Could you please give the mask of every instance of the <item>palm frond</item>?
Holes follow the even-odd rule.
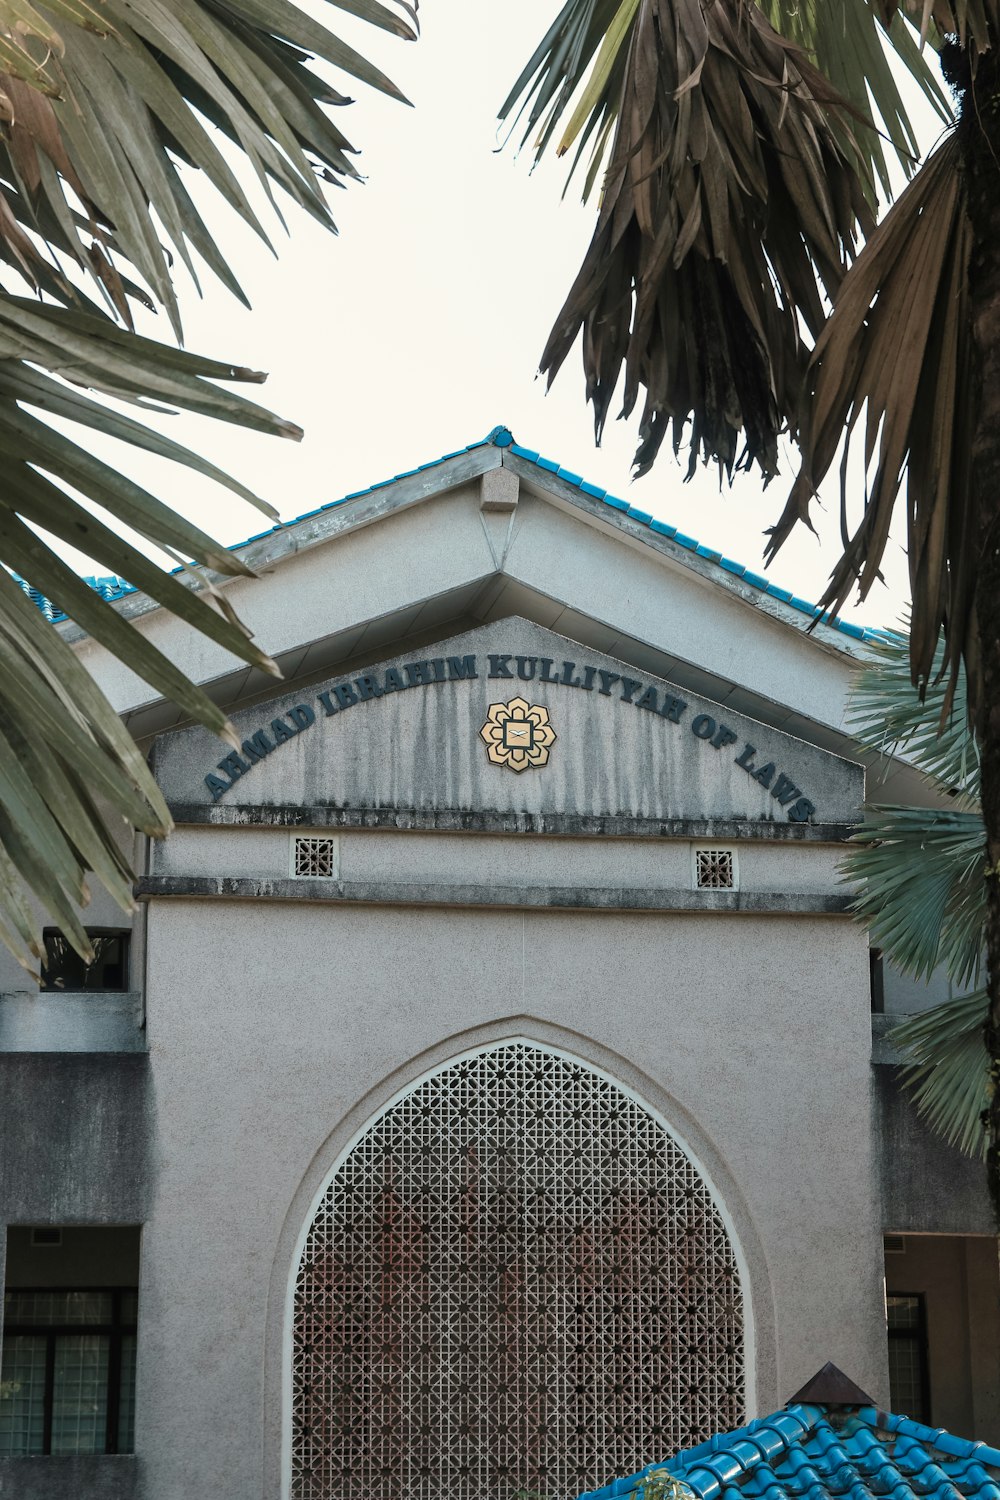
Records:
[[[0,269],[25,281],[40,300],[28,300],[0,284],[0,455],[6,479],[0,507],[0,937],[28,968],[42,958],[40,911],[48,913],[82,957],[91,953],[80,915],[93,874],[125,907],[131,903],[131,874],[119,848],[127,825],[155,836],[170,828],[169,813],[138,749],[73,653],[11,575],[48,597],[138,675],[204,725],[232,740],[225,714],[175,664],[74,574],[47,539],[71,545],[133,584],[240,660],[275,673],[274,663],[249,637],[214,578],[248,572],[238,558],[89,448],[88,430],[170,459],[221,483],[272,517],[274,509],[199,455],[101,401],[105,395],[147,411],[180,409],[278,436],[301,437],[299,429],[218,382],[259,382],[263,375],[134,334],[132,304],[165,308],[178,340],[182,325],[172,272],[177,261],[195,277],[199,257],[234,295],[243,297],[235,271],[185,187],[183,173],[199,169],[228,205],[265,236],[245,186],[216,143],[220,133],[236,144],[281,219],[276,192],[333,229],[323,185],[358,176],[328,106],[348,103],[311,68],[311,53],[377,90],[403,97],[375,66],[290,0],[45,0],[0,0]],[[341,10],[403,37],[414,37],[415,9],[403,0],[334,0]],[[128,527],[183,564],[184,578],[168,574],[119,533]],[[85,430],[83,442],[65,434],[66,420]]]
[[[833,311],[816,344],[809,367],[800,432],[802,467],[781,517],[770,533],[767,554],[771,559],[799,520],[809,523],[810,502],[834,460],[846,431],[848,442],[864,413],[866,470],[877,452],[877,462],[860,524],[850,534],[846,465],[841,465],[841,508],[844,549],[820,605],[837,612],[856,584],[864,598],[878,577],[897,496],[905,481],[913,623],[910,638],[911,673],[923,690],[941,670],[949,677],[941,712],[950,712],[959,663],[972,644],[975,569],[970,468],[973,411],[967,271],[971,240],[957,140],[953,132],[930,158],[873,233],[836,294]],[[948,626],[944,659],[935,665],[935,654],[945,621]]]
[[[49,244],[77,262],[127,322],[129,304],[117,261],[126,259],[180,330],[171,263],[173,254],[196,276],[192,250],[239,296],[239,280],[183,184],[180,167],[200,169],[227,203],[266,240],[266,235],[245,189],[215,142],[212,126],[238,145],[272,201],[274,187],[329,228],[334,224],[321,183],[357,177],[349,143],[322,106],[347,102],[308,67],[310,52],[366,84],[400,99],[404,97],[383,73],[290,0],[184,0],[167,8],[158,0],[101,0],[99,25],[64,25],[47,68],[58,88],[54,98],[36,91],[34,79],[0,76],[0,102],[5,98],[8,129],[0,147],[0,179],[34,211]],[[345,0],[341,7],[403,37],[415,36],[410,5],[367,0]],[[0,0],[0,31],[12,32],[21,0]],[[14,230],[0,214],[0,237],[30,261]],[[67,281],[62,293],[67,302],[76,295]]]
[[[871,808],[861,829],[854,835],[841,864],[842,874],[855,887],[851,911],[868,926],[873,944],[884,950],[895,966],[916,979],[928,979],[939,965],[944,965],[954,986],[964,988],[977,980],[983,960],[987,857],[983,820],[978,812],[946,811],[884,805]]]
[[[120,659],[192,717],[231,740],[226,715],[161,652],[73,572],[34,528],[39,527],[124,577],[238,658],[275,673],[272,660],[252,642],[204,567],[230,576],[249,572],[238,558],[121,473],[33,414],[31,406],[145,448],[219,479],[272,515],[271,509],[199,456],[80,393],[65,377],[142,404],[162,401],[276,434],[297,435],[297,429],[214,383],[216,379],[257,380],[257,375],[123,332],[100,315],[8,299],[0,298],[0,450],[6,481],[0,501],[0,752],[6,770],[0,776],[0,901],[5,907],[4,934],[21,962],[33,968],[43,956],[37,901],[84,957],[90,950],[78,911],[89,900],[88,870],[127,908],[132,880],[118,850],[118,841],[93,802],[94,792],[119,820],[154,835],[170,828],[168,811],[138,749],[75,655],[11,576],[12,572],[63,609]],[[62,483],[96,499],[118,520],[160,546],[197,560],[187,587],[67,493]]]
[[[163,834],[170,826],[169,812],[139,750],[75,654],[5,570],[0,567],[0,717],[7,746],[2,759],[20,766],[37,795],[30,811],[14,785],[0,786],[0,898],[7,941],[18,960],[32,970],[43,957],[41,922],[30,896],[55,918],[80,956],[90,957],[90,946],[76,910],[89,900],[87,872],[92,871],[124,907],[131,907],[130,876],[119,854],[115,830],[125,822],[149,834]],[[65,846],[58,862],[35,841],[38,826],[49,828],[48,847]],[[95,794],[114,811],[113,823],[96,811]]]
[[[944,647],[938,644],[925,696],[922,700],[912,686],[908,636],[902,634],[882,642],[873,641],[868,644],[873,659],[861,669],[852,686],[847,722],[851,734],[868,752],[881,757],[901,755],[918,768],[938,790],[944,790],[957,799],[957,805],[968,811],[979,806],[980,766],[977,742],[970,730],[964,668],[960,670],[952,704],[947,708],[948,687],[943,679]]]
[[[891,188],[883,132],[907,175],[914,169],[919,154],[917,138],[886,51],[887,42],[944,123],[952,118],[949,101],[903,14],[883,15],[883,7],[868,0],[844,0],[838,7],[809,0],[759,0],[760,7],[775,30],[802,50],[850,106],[857,129],[843,133],[842,146],[860,152],[866,178],[878,178],[886,195]],[[610,132],[618,113],[628,51],[639,7],[638,0],[567,0],[511,89],[498,114],[521,132],[522,145],[531,140],[536,162],[569,112],[556,145],[560,155],[577,143],[571,175],[591,145],[583,195],[588,197],[605,158]],[[835,114],[831,121],[837,129],[841,118]]]
[[[986,990],[979,990],[908,1018],[889,1032],[889,1039],[907,1054],[907,1088],[911,1090],[918,1109],[933,1129],[965,1154],[985,1158],[989,1141],[985,1115],[989,1101],[989,1058],[984,1037],[984,1026],[989,1004]]]
[[[908,177],[917,168],[921,151],[889,55],[894,54],[944,125],[952,121],[951,103],[930,64],[930,58],[901,12],[882,20],[881,7],[870,0],[848,0],[838,7],[815,0],[758,0],[774,27],[803,49],[853,111],[852,118],[861,122],[853,135],[872,177],[878,178],[884,197],[892,197],[892,184],[883,132],[887,135],[895,157]]]
[[[919,26],[922,43],[930,40],[937,45],[949,38],[955,37],[963,51],[968,52],[972,73],[977,69],[979,56],[995,45],[1000,24],[1000,9],[995,0],[901,0],[879,0],[879,7],[887,25],[894,20],[900,11],[904,12]]]
[[[691,419],[691,469],[701,452],[727,472],[757,463],[767,478],[777,470],[777,436],[795,417],[805,361],[799,319],[816,332],[825,317],[817,280],[832,292],[839,283],[857,232],[871,225],[862,179],[828,120],[835,103],[830,85],[797,48],[776,34],[759,9],[741,0],[691,5],[682,0],[640,0],[628,43],[614,140],[595,237],[541,357],[550,384],[581,330],[587,387],[599,439],[619,377],[624,369],[623,415],[629,414],[645,388],[636,471],[648,470],[672,424],[675,452]]]

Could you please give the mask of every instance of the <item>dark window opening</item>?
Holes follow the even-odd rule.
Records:
[[[40,987],[43,991],[59,990],[66,992],[97,991],[124,991],[128,989],[129,931],[87,929],[96,955],[91,963],[85,963],[73,949],[59,928],[46,928],[44,932],[45,960],[42,968]]]
[[[137,1291],[133,1288],[70,1289],[20,1288],[5,1291],[2,1366],[0,1370],[0,1456],[131,1453],[134,1449],[134,1408],[137,1310]]]
[[[889,1293],[887,1297],[887,1321],[890,1393],[892,1411],[929,1425],[931,1421],[928,1370],[925,1300],[923,1294]]]
[[[884,985],[883,956],[881,950],[874,948],[869,949],[871,1011],[880,1014],[884,1012]]]

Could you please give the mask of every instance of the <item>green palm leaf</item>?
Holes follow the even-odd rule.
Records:
[[[873,944],[882,949],[899,969],[917,979],[927,979],[943,964],[955,985],[963,988],[977,980],[983,958],[983,925],[985,917],[987,856],[981,813],[877,805],[869,811],[862,829],[855,835],[841,865],[844,875],[856,888],[851,910],[868,926]]]
[[[988,1145],[985,1115],[989,1100],[989,1058],[984,1039],[984,1022],[989,1007],[986,990],[979,990],[913,1016],[889,1032],[889,1039],[908,1054],[907,1083],[922,1114],[932,1128],[965,1154],[985,1157]]]
[[[328,110],[347,101],[311,68],[312,54],[371,87],[402,98],[384,74],[318,20],[285,0],[57,0],[0,0],[0,385],[0,456],[5,476],[0,515],[0,936],[28,968],[42,958],[42,912],[84,957],[90,950],[81,915],[92,875],[128,907],[132,876],[121,850],[128,827],[156,836],[170,828],[170,815],[139,751],[72,651],[11,574],[65,610],[98,641],[195,720],[232,739],[224,713],[162,653],[69,569],[45,538],[55,537],[131,583],[243,661],[273,672],[274,665],[237,620],[215,577],[247,573],[247,567],[210,536],[91,451],[85,435],[93,431],[192,468],[273,516],[273,509],[205,459],[142,423],[141,411],[183,410],[279,436],[300,437],[299,429],[225,386],[263,380],[256,372],[135,335],[131,305],[163,306],[178,337],[182,325],[171,272],[178,260],[196,277],[199,260],[244,302],[237,275],[184,186],[181,171],[200,170],[227,204],[265,236],[244,184],[216,143],[219,131],[238,146],[279,217],[278,194],[333,229],[323,184],[357,177],[350,146]],[[403,0],[336,0],[339,9],[403,37],[414,37],[415,9]],[[167,573],[122,536],[116,522],[185,563],[183,578]],[[138,414],[130,417],[103,404],[102,395],[130,402]],[[16,295],[11,282],[25,283],[42,301]]]
[[[916,979],[928,979],[941,966],[957,991],[977,985],[985,956],[987,855],[985,831],[979,800],[979,758],[968,717],[964,671],[960,671],[952,704],[948,684],[942,679],[943,647],[937,650],[935,673],[922,700],[911,684],[909,638],[900,633],[871,647],[871,659],[856,679],[848,712],[848,727],[871,757],[901,756],[921,771],[933,789],[954,799],[955,809],[877,806],[870,810],[863,827],[853,838],[840,868],[855,890],[853,909],[892,966]],[[967,1154],[985,1153],[988,1139],[983,1122],[988,1082],[988,1058],[984,1033],[988,1004],[985,990],[974,992],[903,1020],[888,1035],[904,1054],[904,1073],[918,1109],[936,1131]]]
[[[964,808],[978,807],[980,791],[979,750],[969,725],[965,671],[961,668],[952,702],[945,676],[944,646],[939,644],[923,700],[912,686],[908,638],[902,635],[891,641],[867,643],[872,660],[855,678],[846,724],[854,738],[874,757],[902,756],[917,767],[938,790],[945,789]]]

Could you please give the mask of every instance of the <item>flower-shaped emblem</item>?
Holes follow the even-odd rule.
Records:
[[[548,762],[550,747],[557,737],[550,725],[546,707],[532,706],[518,696],[507,703],[490,704],[487,721],[479,733],[488,746],[488,758],[494,764],[506,766],[514,772],[521,772],[531,767],[541,767]]]

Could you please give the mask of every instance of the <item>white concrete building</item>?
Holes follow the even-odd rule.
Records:
[[[837,861],[865,802],[864,774],[843,724],[850,683],[867,647],[858,627],[818,624],[808,606],[521,448],[501,428],[483,443],[258,537],[239,549],[259,577],[226,585],[235,608],[285,672],[278,687],[127,589],[116,607],[229,709],[243,746],[230,754],[67,622],[59,626],[150,753],[178,829],[143,859],[135,922],[98,897],[86,920],[104,939],[101,964],[36,994],[12,964],[0,969],[0,1226],[6,1225],[4,1360],[0,1397],[0,1497],[147,1500],[476,1500],[528,1490],[563,1498],[779,1405],[828,1359],[884,1404],[904,1402],[913,1416],[997,1443],[1000,1432],[999,1278],[982,1171],[930,1138],[900,1094],[883,1034],[891,1016],[943,998],[879,971],[848,909]],[[928,800],[916,774],[895,762],[873,796],[882,801]]]

